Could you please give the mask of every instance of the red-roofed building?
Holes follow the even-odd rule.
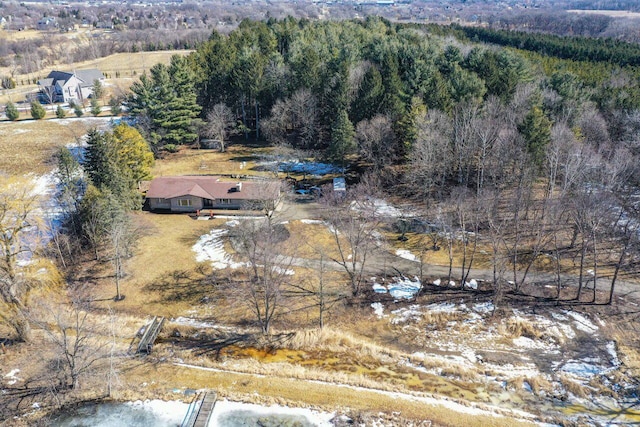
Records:
[[[171,177],[160,177],[152,180],[146,193],[146,197],[151,210],[162,210],[174,212],[194,212],[204,209],[240,209],[247,210],[268,208],[273,210],[280,195],[280,185],[279,181],[239,182],[232,182],[220,181],[220,177],[210,176],[175,176]]]

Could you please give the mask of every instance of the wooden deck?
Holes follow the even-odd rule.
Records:
[[[214,391],[207,391],[198,394],[194,400],[189,406],[187,413],[180,427],[207,427],[210,421],[217,398],[217,393]]]
[[[149,325],[147,325],[138,345],[136,353],[142,353],[149,354],[151,351],[154,343],[164,324],[165,318],[156,316]]]

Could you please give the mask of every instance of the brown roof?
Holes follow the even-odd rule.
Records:
[[[146,198],[160,198],[169,199],[177,197],[189,195],[209,199],[271,200],[277,198],[279,194],[279,185],[277,181],[257,182],[231,182],[219,181],[220,177],[210,176],[175,176],[171,177],[160,177],[152,180],[146,194]]]

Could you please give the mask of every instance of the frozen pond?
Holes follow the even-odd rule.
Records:
[[[64,414],[52,419],[50,425],[56,427],[173,427],[180,426],[187,412],[188,404],[177,401],[148,400],[143,402],[109,403],[93,404],[80,407],[76,411]],[[334,415],[330,413],[322,413],[300,408],[290,408],[276,405],[268,407],[222,400],[217,402],[209,425],[220,427],[253,426],[265,426],[328,427],[332,425],[330,421]]]

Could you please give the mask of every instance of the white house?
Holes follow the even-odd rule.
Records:
[[[93,92],[93,87],[96,80],[104,83],[105,77],[98,69],[90,69],[86,70],[78,70],[73,72],[53,71],[44,79],[39,80],[38,84],[40,92],[40,100],[45,103],[51,103],[75,101],[82,102],[91,96]]]

